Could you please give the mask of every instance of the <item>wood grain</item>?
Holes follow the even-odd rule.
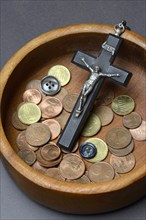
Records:
[[[141,142],[135,141],[135,148],[134,153],[137,162],[135,168],[130,172],[121,176],[121,178],[107,182],[95,184],[80,184],[74,183],[60,182],[54,179],[47,177],[31,168],[20,159],[17,155],[16,137],[18,133],[12,126],[10,122],[13,113],[16,109],[18,104],[22,101],[22,94],[25,89],[26,83],[33,79],[40,79],[47,74],[49,68],[54,65],[61,64],[70,69],[72,75],[71,82],[65,87],[70,93],[75,92],[79,93],[80,89],[87,78],[89,73],[72,64],[71,60],[76,50],[80,49],[96,56],[100,50],[100,46],[106,38],[106,34],[113,31],[112,26],[104,25],[84,24],[82,25],[77,25],[61,28],[44,34],[31,41],[18,51],[7,63],[1,71],[0,93],[1,101],[1,113],[0,124],[1,146],[2,159],[9,172],[18,186],[30,197],[40,203],[46,206],[59,211],[79,214],[107,212],[127,205],[142,197],[145,193],[146,176],[145,178],[146,164],[145,151],[146,149],[145,142]],[[136,104],[135,111],[141,114],[142,118],[146,121],[145,108],[145,99],[146,79],[145,75],[146,69],[144,58],[145,39],[133,32],[127,31],[122,35],[125,40],[114,63],[116,65],[133,73],[133,76],[127,88],[124,88],[114,85],[110,82],[106,82],[103,89],[110,86],[114,87],[116,95],[124,94],[128,94],[135,100]],[[105,135],[110,128],[122,125],[122,117],[116,115],[114,120],[110,125],[103,127],[98,137],[105,140]],[[80,142],[84,141],[84,138],[80,138]],[[106,160],[109,161],[110,153]],[[89,166],[88,162],[86,165]]]

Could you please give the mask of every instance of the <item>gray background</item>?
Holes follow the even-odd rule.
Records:
[[[1,46],[1,68],[15,52],[27,42],[39,35],[55,28],[78,23],[94,23],[115,24],[123,19],[127,20],[128,24],[132,30],[144,36],[145,36],[146,14],[145,0],[90,0],[71,0],[67,1],[61,0],[20,0],[1,0],[1,28],[0,40]],[[2,220],[23,220],[27,219],[32,220],[65,220],[69,219],[71,220],[75,219],[80,220],[84,219],[117,220],[142,220],[146,219],[146,199],[143,198],[137,202],[125,208],[110,213],[90,216],[69,215],[60,213],[49,209],[38,204],[31,200],[23,193],[19,189],[7,173],[6,169],[0,163],[1,189],[0,199],[1,211],[0,215]]]

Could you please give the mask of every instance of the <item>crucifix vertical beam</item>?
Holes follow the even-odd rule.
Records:
[[[82,59],[84,59],[88,65],[94,69],[98,66],[102,73],[106,73],[103,75],[118,75],[109,78],[115,83],[124,86],[126,86],[130,79],[132,75],[130,72],[124,70],[113,65],[114,59],[115,59],[119,49],[123,40],[121,37],[117,36],[118,34],[112,35],[114,34],[109,34],[107,37],[106,41],[102,44],[102,48],[100,53],[98,57],[95,57],[83,52],[79,51],[77,51],[77,52],[73,58],[72,62],[80,67],[85,69],[89,71],[89,70],[85,64]],[[57,144],[62,148],[66,150],[71,151],[76,143],[77,139],[78,138],[93,107],[94,102],[99,92],[103,85],[104,81],[107,77],[99,77],[98,81],[96,83],[93,88],[91,93],[88,96],[82,112],[79,116],[80,117],[76,117],[76,112],[79,107],[81,99],[81,93],[69,118],[65,127],[63,131],[62,132]]]

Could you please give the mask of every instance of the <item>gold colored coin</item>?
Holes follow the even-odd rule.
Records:
[[[49,69],[48,74],[49,75],[56,77],[60,82],[61,86],[65,86],[70,80],[71,76],[70,72],[65,66],[61,65],[57,65],[53,66],[53,67]]]
[[[27,102],[29,103],[24,103],[21,105],[20,106],[18,109],[18,117],[21,122],[28,125],[35,123],[39,121],[41,117],[41,111],[39,107],[36,104],[32,103],[31,103]]]
[[[87,137],[92,136],[96,134],[97,134],[101,127],[101,122],[99,118],[96,114],[92,113],[89,117],[85,125],[81,134],[83,136]]]
[[[86,141],[86,142],[90,142],[95,145],[97,149],[97,153],[94,158],[86,160],[92,163],[98,162],[103,160],[107,157],[108,153],[108,148],[105,142],[102,140],[98,138],[91,138],[87,140]]]
[[[126,115],[132,112],[135,106],[135,103],[133,99],[129,96],[125,95],[122,95],[117,97],[113,100],[112,105],[112,109],[116,114],[121,115]]]
[[[100,106],[98,107],[94,107],[93,111],[99,118],[101,122],[102,126],[105,126],[111,123],[113,119],[114,115],[113,112],[109,107],[105,106]]]

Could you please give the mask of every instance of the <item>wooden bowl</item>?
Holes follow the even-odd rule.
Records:
[[[1,85],[0,89],[1,105],[1,118],[0,126],[2,159],[7,169],[17,184],[29,197],[42,204],[52,209],[67,213],[86,214],[106,212],[123,207],[141,198],[145,193],[145,172],[146,168],[145,163],[145,147],[143,141],[135,141],[135,149],[133,153],[136,158],[136,166],[131,172],[121,175],[121,177],[108,182],[88,184],[71,183],[58,181],[42,174],[30,167],[17,156],[18,149],[16,145],[16,136],[18,133],[11,124],[11,118],[12,114],[16,109],[18,105],[22,100],[22,94],[27,83],[33,79],[40,79],[47,74],[48,69],[52,66],[58,64],[64,65],[70,69],[72,74],[72,78],[70,83],[65,88],[70,92],[79,92],[83,84],[89,73],[71,63],[71,60],[76,50],[79,49],[94,55],[98,53],[102,44],[106,38],[106,34],[113,32],[113,27],[108,25],[83,24],[66,27],[45,33],[31,41],[18,51],[7,63],[4,67],[1,73]],[[145,97],[144,89],[145,87],[145,75],[144,57],[145,39],[137,34],[127,30],[122,36],[125,40],[115,61],[115,64],[133,73],[133,76],[127,88],[115,87],[115,95],[123,94],[127,94],[134,98],[136,103],[135,111],[141,114],[144,120],[146,120],[144,113],[145,109],[144,101]],[[120,116],[115,116],[115,120],[111,123],[110,127],[106,126],[98,136],[104,140],[106,131],[111,127],[122,125],[122,121]],[[110,160],[108,155],[106,161]],[[114,85],[110,82],[112,87]]]

